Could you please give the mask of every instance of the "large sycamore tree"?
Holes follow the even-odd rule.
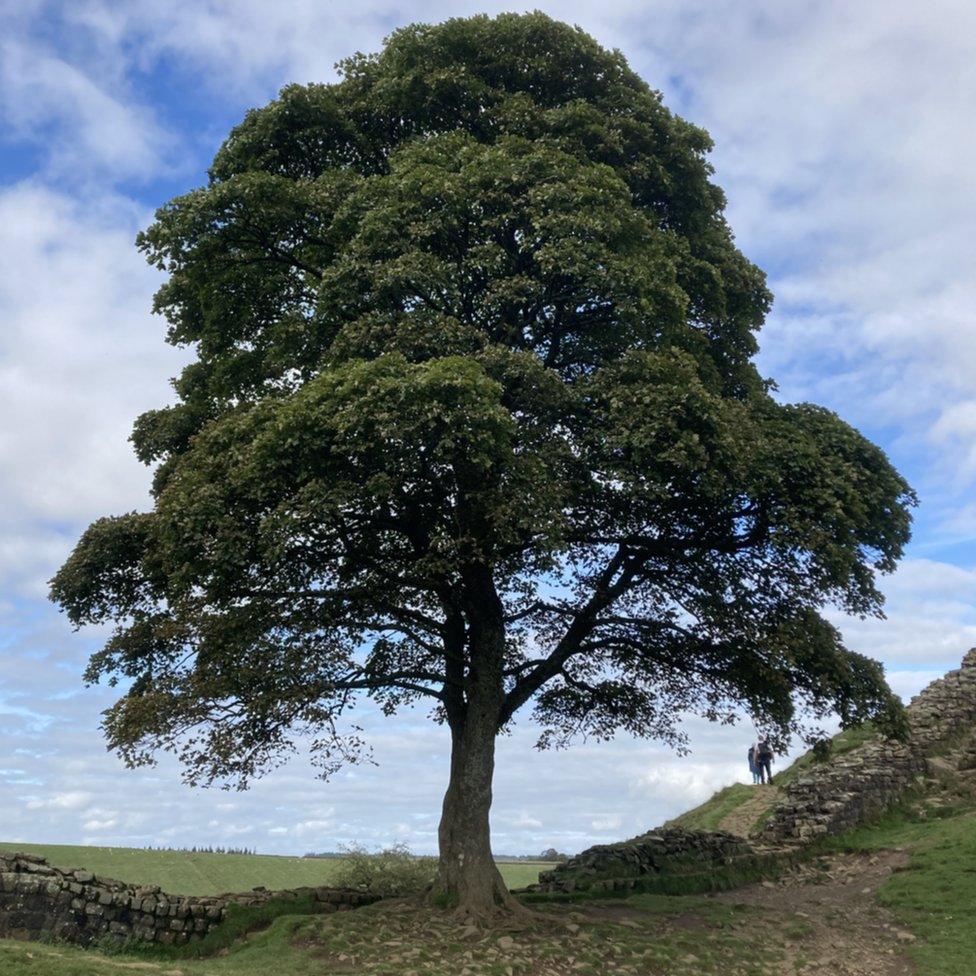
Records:
[[[544,745],[620,731],[679,743],[682,712],[724,721],[742,709],[775,734],[795,733],[812,714],[897,721],[897,706],[876,663],[849,651],[821,612],[828,605],[859,615],[881,613],[875,574],[891,571],[909,536],[911,491],[879,449],[825,408],[777,403],[752,361],[770,299],[762,273],[735,248],[708,160],[709,136],[670,112],[624,60],[580,31],[537,14],[458,19],[396,30],[380,52],[343,61],[339,83],[291,86],[236,127],[216,155],[206,185],[164,205],[138,245],[167,276],[154,305],[169,323],[168,340],[194,356],[175,382],[176,404],[142,414],[131,437],[139,457],[155,469],[152,510],[96,520],[53,581],[53,596],[77,625],[114,623],[114,633],[92,660],[87,678],[119,681],[121,696],[103,720],[108,742],[131,766],[150,762],[160,749],[178,753],[190,782],[243,784],[307,742],[327,773],[368,748],[348,713],[362,695],[390,714],[424,701],[451,732],[452,756],[440,827],[439,892],[475,917],[512,904],[490,855],[489,821],[496,736],[529,704]]]

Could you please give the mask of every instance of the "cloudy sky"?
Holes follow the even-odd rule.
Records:
[[[166,401],[182,355],[162,343],[163,324],[148,313],[158,279],[133,248],[133,237],[169,197],[199,184],[220,140],[249,107],[267,103],[284,83],[331,80],[334,61],[357,50],[374,51],[392,28],[411,21],[520,8],[489,3],[400,0],[182,0],[130,2],[0,0],[0,474],[0,840],[100,844],[237,844],[280,853],[403,840],[419,851],[432,851],[447,766],[446,738],[417,712],[392,723],[367,714],[377,762],[321,784],[299,757],[244,794],[187,789],[172,766],[131,773],[105,751],[97,726],[109,693],[83,687],[79,673],[99,634],[73,634],[45,597],[46,582],[91,518],[146,506],[147,472],[133,459],[126,439],[136,414]],[[976,6],[965,0],[600,0],[533,4],[585,28],[606,45],[619,47],[671,108],[712,132],[717,180],[728,191],[730,220],[743,251],[768,271],[777,302],[762,337],[761,368],[777,379],[783,399],[825,403],[884,446],[921,495],[914,542],[899,571],[886,581],[887,620],[839,621],[851,647],[884,660],[893,686],[906,697],[955,664],[976,639],[976,280],[976,126]],[[623,739],[540,755],[525,724],[501,743],[493,825],[497,852],[534,852],[551,845],[571,851],[645,830],[738,778],[749,732],[691,724],[693,754],[681,759],[652,744]]]

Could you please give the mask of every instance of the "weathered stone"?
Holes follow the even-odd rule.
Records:
[[[909,742],[870,742],[795,779],[773,811],[764,833],[764,840],[773,843],[804,843],[823,835],[840,833],[882,812],[896,802],[926,774],[942,780],[952,778],[966,763],[966,752],[956,765],[935,754],[952,738],[976,723],[976,652],[976,647],[965,655],[963,666],[929,685],[907,708],[910,733]]]

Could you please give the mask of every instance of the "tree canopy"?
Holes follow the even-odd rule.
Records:
[[[342,61],[338,83],[287,86],[272,104],[250,112],[218,151],[206,185],[168,202],[137,243],[168,278],[155,297],[171,343],[192,348],[195,358],[175,381],[176,403],[139,417],[132,438],[138,457],[155,468],[152,509],[95,521],[52,583],[52,594],[77,625],[112,622],[117,629],[89,666],[88,679],[124,679],[122,695],[104,719],[108,740],[131,763],[148,762],[160,748],[178,751],[190,781],[246,783],[308,734],[326,771],[359,756],[364,743],[344,718],[360,693],[373,697],[388,712],[424,699],[451,728],[456,753],[440,843],[450,851],[452,804],[490,802],[490,739],[531,702],[546,745],[620,730],[679,743],[682,711],[726,720],[740,707],[785,736],[810,712],[897,723],[899,710],[877,663],[848,650],[823,613],[829,605],[858,615],[881,613],[876,574],[892,571],[909,536],[911,491],[879,449],[827,409],[778,402],[753,362],[757,333],[771,304],[763,274],[736,249],[712,175],[707,134],[671,113],[618,52],[604,50],[582,31],[535,14],[458,19],[396,30],[379,53]],[[474,787],[474,766],[487,766],[487,782]]]

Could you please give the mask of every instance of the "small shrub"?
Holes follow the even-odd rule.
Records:
[[[356,844],[343,848],[341,865],[332,883],[339,887],[348,887],[381,896],[399,896],[421,892],[433,885],[436,875],[437,863],[434,858],[413,855],[404,844],[396,844],[391,847],[372,854]]]
[[[813,759],[817,762],[825,762],[831,757],[833,750],[833,743],[831,739],[826,738],[817,740],[813,743],[812,748]]]

